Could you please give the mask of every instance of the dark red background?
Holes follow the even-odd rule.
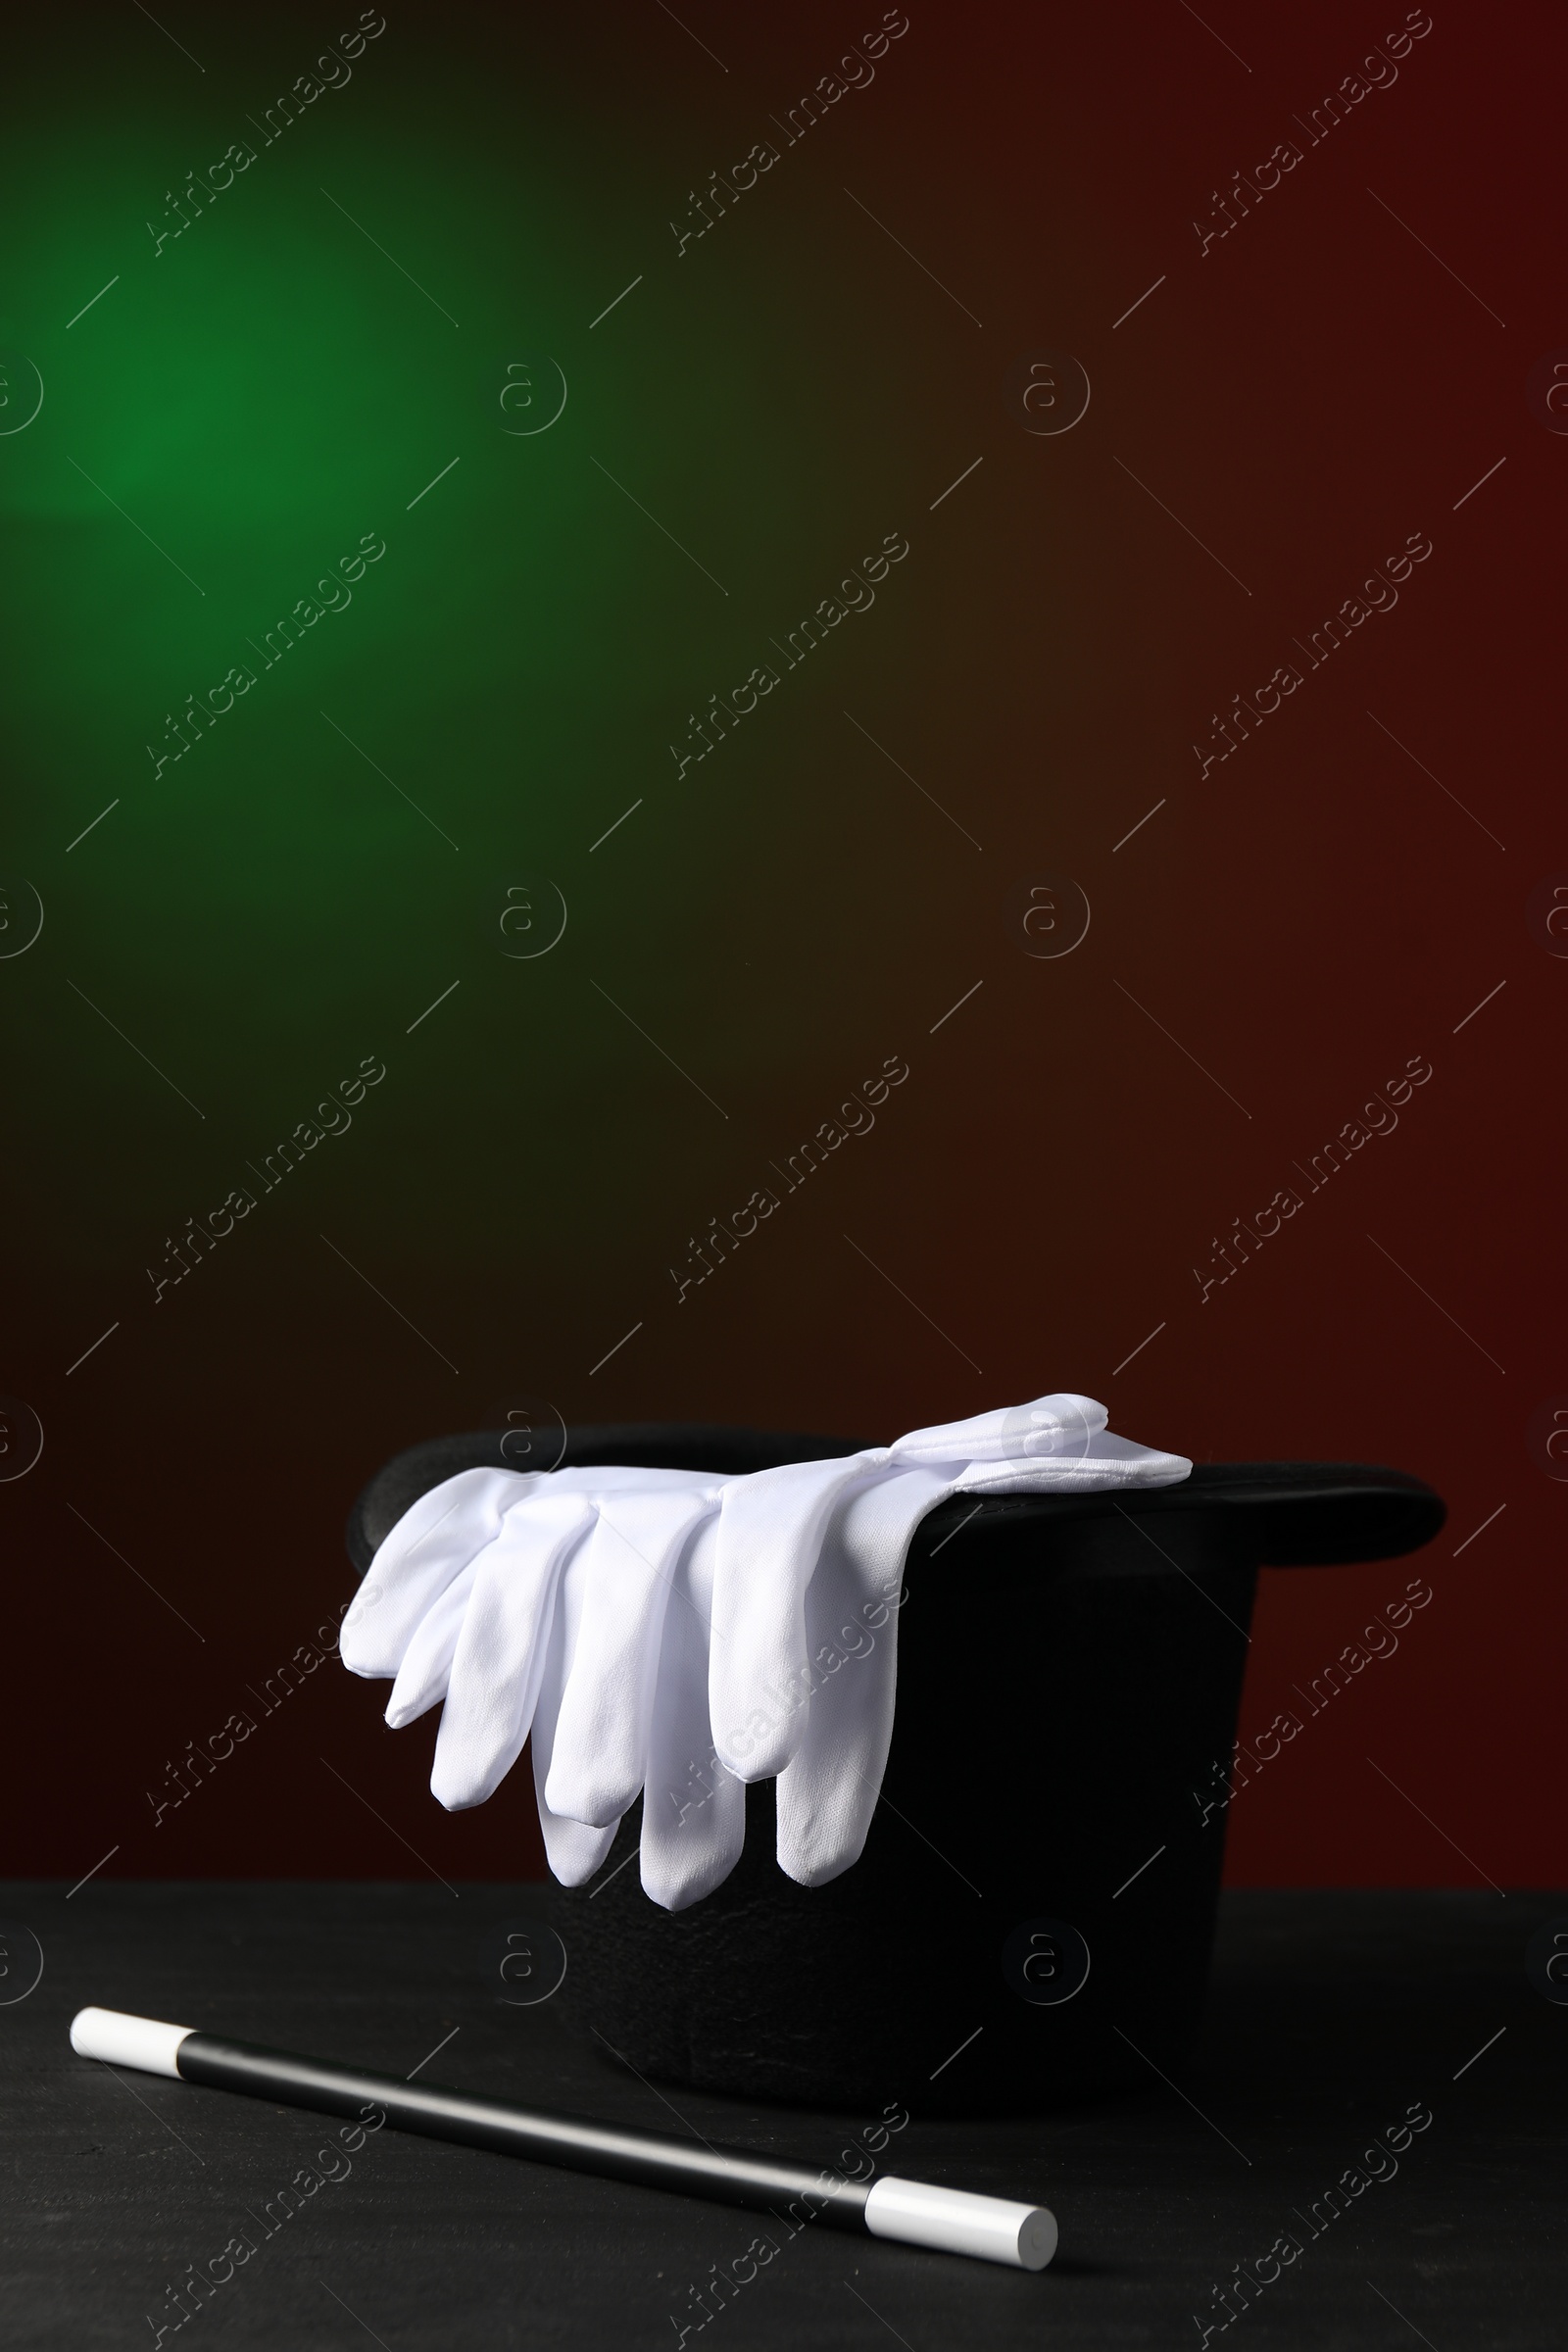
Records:
[[[35,1403],[50,1434],[39,1467],[0,1494],[9,1575],[11,1867],[75,1879],[111,1847],[110,1874],[510,1877],[543,1868],[526,1773],[475,1814],[446,1817],[426,1788],[434,1721],[393,1737],[377,1691],[327,1666],[156,1831],[146,1791],[351,1594],[339,1530],[354,1491],[389,1452],[531,1390],[571,1418],[719,1419],[874,1437],[1062,1386],[1101,1396],[1127,1434],[1209,1460],[1275,1457],[1380,1460],[1421,1474],[1448,1498],[1448,1531],[1416,1562],[1264,1577],[1242,1729],[1250,1737],[1419,1571],[1434,1596],[1400,1640],[1235,1801],[1229,1875],[1243,1884],[1538,1885],[1563,1878],[1561,1536],[1568,1494],[1528,1447],[1531,1415],[1568,1384],[1561,1348],[1562,1000],[1568,969],[1528,927],[1530,894],[1568,860],[1560,774],[1561,512],[1568,448],[1526,405],[1531,368],[1568,340],[1558,186],[1564,30],[1556,10],[1438,10],[1390,89],[1371,94],[1231,236],[1201,255],[1192,223],[1404,18],[1401,8],[1192,14],[1174,1],[1103,11],[915,9],[893,73],[820,180],[877,187],[919,259],[985,320],[977,331],[932,294],[931,338],[890,350],[884,397],[916,547],[881,701],[929,784],[988,847],[911,854],[881,815],[813,802],[836,963],[809,953],[753,872],[751,932],[798,992],[798,1047],[785,1074],[730,1070],[731,1138],[663,1130],[630,1098],[612,1217],[534,1213],[522,1168],[514,1248],[504,1259],[466,1249],[460,1211],[429,1209],[431,1172],[467,1149],[473,1089],[424,1031],[400,1049],[418,1085],[389,1114],[354,1208],[410,1311],[464,1367],[457,1379],[319,1263],[331,1199],[291,1205],[101,1369],[62,1370],[103,1321],[101,1274],[50,1221],[42,1127],[13,1141],[10,1387]],[[785,1152],[887,1053],[912,1064],[873,1137],[847,1148],[767,1237],[677,1310],[664,1269],[687,1232],[746,1196],[740,1170]],[[1200,779],[1191,744],[1417,530],[1433,556],[1236,757]],[[1201,1300],[1193,1269],[1415,1054],[1433,1078],[1239,1277]],[[685,12],[757,93],[802,85],[858,20],[796,9],[785,23]],[[1006,368],[1041,345],[1074,351],[1095,387],[1089,416],[1061,441],[1028,437],[1003,405]],[[1074,874],[1095,907],[1089,939],[1061,963],[1025,956],[1008,922],[1012,891],[1038,870]],[[722,154],[671,27],[669,149]],[[608,122],[633,111],[638,55],[601,15],[592,56]],[[833,350],[813,343],[808,248],[785,299],[829,400]],[[806,771],[831,760],[832,695],[794,752]],[[845,1247],[848,1232],[920,1303],[952,1347]],[[206,1637],[190,1633],[67,1507],[72,1504]],[[1484,831],[1369,719],[1372,710],[1485,825]],[[834,1017],[864,919],[854,1021]],[[1129,467],[1245,582],[1248,593],[1120,467]],[[929,502],[975,453],[987,463],[933,514]],[[588,1367],[639,1316],[645,1331],[598,1375]]]

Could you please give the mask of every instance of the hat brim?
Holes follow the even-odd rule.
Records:
[[[1336,1565],[1397,1556],[1432,1541],[1446,1519],[1445,1502],[1425,1482],[1396,1470],[1353,1463],[1263,1462],[1196,1465],[1189,1479],[1165,1488],[1123,1488],[1113,1493],[1016,1494],[981,1499],[959,1495],[930,1514],[920,1531],[928,1546],[963,1521],[988,1524],[1091,1519],[1117,1511],[1138,1519],[1207,1512],[1225,1532],[1227,1550],[1245,1550],[1261,1566]],[[862,1449],[862,1441],[705,1425],[637,1424],[582,1426],[520,1438],[516,1431],[468,1433],[425,1441],[395,1454],[356,1498],[346,1529],[350,1560],[362,1575],[396,1521],[429,1489],[470,1468],[549,1469],[597,1465],[698,1469],[735,1477],[792,1461],[837,1458]]]

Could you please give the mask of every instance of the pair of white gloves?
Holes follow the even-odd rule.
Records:
[[[444,1701],[430,1787],[448,1810],[478,1805],[492,1794],[529,1740],[547,1857],[558,1881],[580,1886],[602,1866],[623,1815],[642,1792],[641,1878],[646,1894],[670,1911],[698,1902],[725,1879],[743,1851],[746,1783],[777,1776],[777,1863],[796,1882],[814,1887],[845,1872],[860,1855],[880,1790],[894,1724],[898,1613],[906,1556],[917,1522],[952,1494],[1111,1490],[1178,1483],[1192,1463],[1110,1436],[1105,1409],[1085,1396],[1061,1395],[902,1437],[891,1447],[740,1475],[599,1466],[533,1474],[475,1468],[430,1489],[395,1525],[376,1553],[339,1638],[343,1663],[360,1676],[395,1678],[385,1719],[396,1730]]]

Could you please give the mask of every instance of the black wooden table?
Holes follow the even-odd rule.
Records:
[[[78,2061],[66,2039],[74,2009],[92,2002],[385,2069],[833,2165],[876,2118],[762,2108],[642,2082],[575,2028],[559,1996],[514,2007],[501,1998],[491,1930],[552,1916],[551,1890],[532,1886],[92,1883],[68,1897],[64,1885],[0,1886],[7,1973],[0,1981],[0,2147],[5,2165],[3,2335],[7,2345],[69,2348],[175,2344],[416,2348],[760,2347],[1153,2346],[1336,2347],[1348,2352],[1540,2352],[1568,2342],[1568,2011],[1533,1988],[1524,1962],[1532,1934],[1568,1911],[1568,1895],[1249,1892],[1226,1898],[1205,2039],[1178,2082],[1029,2121],[921,2122],[918,2083],[889,2082],[888,2103],[914,2110],[882,2169],[1050,2203],[1060,2219],[1061,2255],[1039,2277],[805,2227],[793,2237],[768,2218],[384,2132],[349,2155],[328,2119]],[[19,1927],[39,1939],[44,1974],[23,1998],[31,1950]]]

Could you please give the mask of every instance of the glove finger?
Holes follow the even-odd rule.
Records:
[[[777,1860],[784,1873],[806,1886],[823,1886],[859,1859],[878,1801],[894,1725],[897,1674],[897,1641],[903,1571],[911,1536],[920,1519],[952,1491],[951,1482],[917,1468],[879,1481],[850,1495],[829,1529],[806,1602],[813,1686],[800,1746],[777,1782]]]
[[[1057,1393],[1018,1406],[994,1409],[961,1421],[915,1431],[894,1441],[891,1450],[896,1459],[924,1465],[995,1461],[1002,1458],[1050,1459],[1080,1454],[1093,1432],[1105,1429],[1107,1409],[1094,1399],[1072,1393]]]
[[[344,1665],[366,1678],[396,1675],[410,1641],[426,1610],[464,1567],[496,1536],[506,1509],[540,1484],[537,1479],[503,1470],[478,1469],[461,1473],[429,1490],[397,1522],[377,1549],[342,1628],[339,1646]]]
[[[568,1662],[546,1795],[553,1811],[595,1826],[619,1820],[643,1787],[660,1647],[674,1564],[696,1525],[714,1508],[710,1494],[689,1492],[600,1494],[596,1526],[565,1571],[572,1589],[581,1595],[574,1645]]]
[[[568,1664],[574,1645],[576,1609],[572,1606],[571,1572],[585,1545],[564,1569],[548,1642],[530,1739],[536,1797],[549,1867],[559,1882],[569,1886],[581,1886],[597,1872],[612,1846],[619,1822],[599,1829],[554,1812],[544,1792],[552,1761],[558,1717]]]
[[[846,1493],[889,1461],[886,1448],[859,1455],[779,1467],[730,1481],[723,1490],[714,1569],[710,1683],[710,1717],[720,1758],[739,1779],[749,1782],[774,1775],[788,1763],[803,1735],[807,1686],[806,1594],[830,1517]]]
[[[463,1569],[429,1606],[409,1642],[387,1703],[385,1719],[392,1729],[402,1729],[446,1697],[456,1648],[477,1572],[477,1561]]]
[[[664,1617],[647,1756],[640,1847],[641,1884],[651,1901],[676,1912],[702,1899],[729,1876],[744,1849],[746,1787],[720,1763],[711,1740],[709,1710],[709,1631],[718,1521],[710,1516],[682,1554],[674,1571],[672,1596]]]
[[[1098,1468],[1102,1477],[1107,1479],[1118,1472],[1126,1484],[1157,1486],[1176,1483],[1190,1475],[1193,1465],[1191,1459],[1143,1446],[1105,1430],[1095,1434],[1090,1441],[1085,1461],[1086,1468]]]
[[[1111,1492],[1126,1487],[1159,1487],[1181,1482],[1191,1474],[1192,1462],[1186,1458],[1143,1446],[1103,1430],[1091,1435],[1083,1451],[1074,1457],[1050,1460],[1004,1459],[971,1463],[956,1478],[955,1492],[989,1494],[1065,1492],[1069,1491]]]
[[[450,1810],[485,1802],[519,1755],[531,1726],[562,1563],[593,1518],[593,1504],[585,1495],[545,1492],[510,1513],[479,1565],[456,1647],[431,1776],[432,1793]]]
[[[611,1850],[619,1827],[619,1820],[600,1830],[551,1813],[541,1794],[538,1803],[548,1862],[553,1875],[562,1885],[572,1887],[583,1886],[597,1873]]]

